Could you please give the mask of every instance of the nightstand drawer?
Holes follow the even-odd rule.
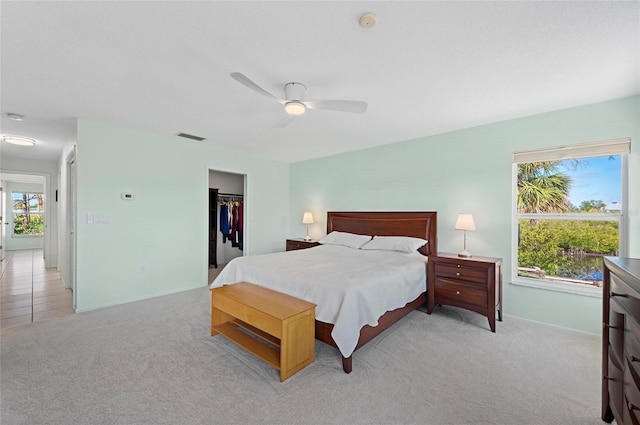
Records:
[[[286,242],[286,251],[305,249],[313,247],[320,245],[317,241],[307,241],[301,240],[287,239]]]
[[[444,263],[437,263],[435,266],[435,277],[447,277],[459,280],[463,280],[484,285],[486,288],[487,276],[486,269],[469,267],[468,265]]]
[[[435,297],[440,301],[444,300],[457,305],[463,304],[477,307],[486,311],[488,302],[486,287],[479,287],[474,284],[470,284],[447,278],[435,277]]]

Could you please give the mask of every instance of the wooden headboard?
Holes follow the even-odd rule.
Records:
[[[421,238],[429,241],[426,247],[420,252],[426,255],[437,253],[437,212],[431,211],[421,212],[327,212],[327,234],[333,231],[337,231],[376,236],[405,236]]]

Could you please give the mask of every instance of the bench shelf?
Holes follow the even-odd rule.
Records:
[[[314,361],[315,315],[315,305],[279,292],[245,282],[211,289],[212,305],[211,334],[213,336],[219,333],[262,360],[279,370],[281,382],[294,374]]]

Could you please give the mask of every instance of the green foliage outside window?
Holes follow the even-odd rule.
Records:
[[[520,219],[519,227],[518,266],[528,268],[538,268],[549,276],[560,276],[577,278],[594,272],[594,265],[599,265],[601,255],[617,255],[619,243],[619,223],[615,221],[573,220],[534,220]],[[575,263],[579,263],[579,267],[575,267]],[[590,257],[594,261],[587,261]]]
[[[44,225],[42,216],[36,214],[32,214],[29,220],[26,219],[26,215],[14,215],[14,234],[19,235],[38,235],[44,233]]]

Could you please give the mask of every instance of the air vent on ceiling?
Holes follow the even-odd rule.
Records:
[[[193,135],[180,132],[182,133],[177,133],[177,136],[193,140],[200,141],[206,140],[205,139],[205,138],[198,136]]]

